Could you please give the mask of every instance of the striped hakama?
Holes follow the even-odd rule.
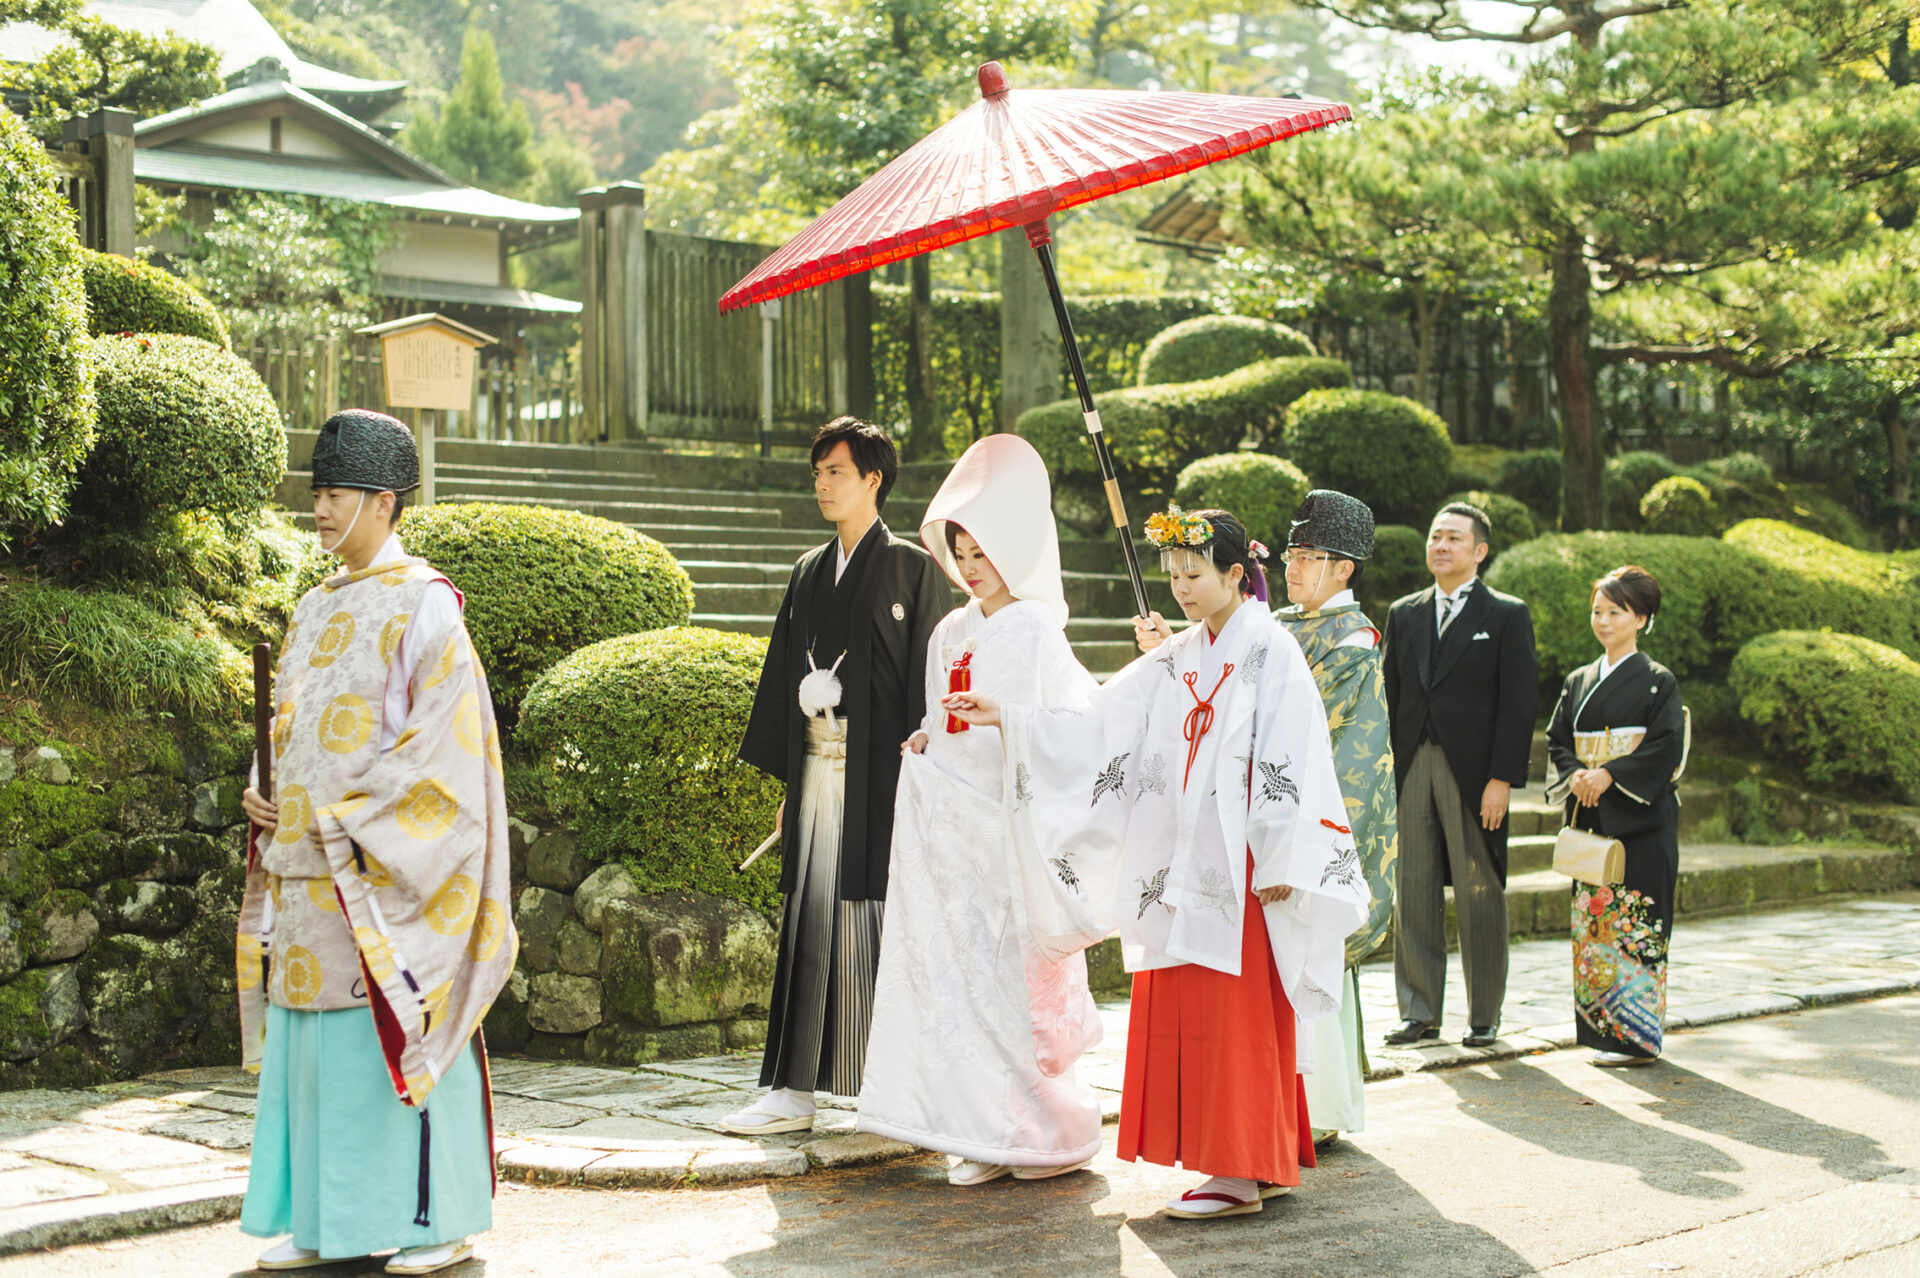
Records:
[[[807,750],[797,817],[799,821],[797,891],[788,896],[781,961],[787,967],[776,987],[786,990],[787,1003],[767,1046],[761,1083],[773,1087],[857,1097],[861,1086],[880,948],[884,901],[841,901],[839,894],[840,847],[844,826],[847,733],[845,720],[815,716],[807,722]]]

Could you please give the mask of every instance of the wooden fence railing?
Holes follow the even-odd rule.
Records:
[[[581,443],[583,424],[577,366],[563,353],[533,353],[516,361],[482,350],[469,409],[435,414],[441,437],[540,443]],[[236,342],[235,353],[248,360],[266,383],[288,429],[315,430],[338,408],[358,406],[387,411],[381,345],[377,338],[350,334],[318,338],[295,335],[260,336]]]

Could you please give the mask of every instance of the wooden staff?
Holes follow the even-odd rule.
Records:
[[[255,755],[257,781],[255,786],[262,798],[270,802],[273,797],[273,762],[270,723],[272,714],[271,647],[267,642],[255,644],[253,651]]]
[[[737,874],[743,873],[763,854],[772,848],[781,839],[781,831],[777,829],[770,835],[733,871]]]

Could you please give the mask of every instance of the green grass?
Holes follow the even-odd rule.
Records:
[[[199,631],[126,595],[68,590],[29,580],[0,585],[0,675],[12,692],[41,697],[70,697],[109,709],[157,711],[189,716],[238,714],[250,676],[243,654],[209,629]]]

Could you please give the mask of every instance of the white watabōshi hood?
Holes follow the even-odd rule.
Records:
[[[1068,615],[1061,575],[1058,535],[1051,507],[1051,487],[1045,464],[1029,442],[1015,434],[992,434],[977,441],[961,457],[929,505],[919,532],[924,546],[959,589],[967,590],[947,543],[947,523],[956,524],[974,538],[1017,600],[1043,604],[1063,627]]]

